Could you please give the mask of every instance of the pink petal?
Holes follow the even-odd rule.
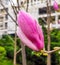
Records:
[[[41,49],[40,50],[44,48],[44,38],[43,34],[42,29],[39,24],[38,21],[37,23],[35,19],[36,25],[37,33],[35,34],[33,34],[33,39],[32,40],[34,44],[39,48],[37,49]]]
[[[20,27],[17,29],[17,34],[19,38],[20,38],[22,42],[30,48],[36,51],[39,51],[39,49],[27,38],[21,30]]]
[[[40,26],[35,19],[33,19],[31,15],[23,11],[21,11],[18,13],[17,20],[20,30],[18,30],[17,34],[24,44],[28,46],[30,48],[37,51],[43,49],[44,45],[44,38],[42,30]],[[27,43],[26,41],[27,39]],[[22,32],[22,33],[21,34],[21,32]]]
[[[37,23],[37,27],[38,33],[40,38],[44,45],[44,37],[42,29],[40,25],[38,24],[40,23]]]
[[[25,35],[29,38],[33,37],[33,34],[37,34],[36,26],[35,22],[29,14],[26,14],[26,12],[22,11],[21,10],[17,18],[18,24],[21,29]]]
[[[59,9],[58,5],[56,1],[54,1],[53,7],[56,11],[57,10]]]
[[[43,32],[41,27],[37,22],[37,27],[39,36],[41,43],[40,44],[42,49],[44,46],[44,37]]]

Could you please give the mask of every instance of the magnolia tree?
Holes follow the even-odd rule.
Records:
[[[35,51],[40,52],[42,49],[43,51],[43,53],[47,53],[48,54],[47,57],[47,65],[51,65],[51,53],[52,53],[60,49],[59,47],[53,50],[50,50],[50,43],[51,45],[50,41],[51,43],[50,36],[50,29],[51,15],[51,0],[46,0],[47,8],[47,22],[46,20],[47,24],[48,27],[47,28],[48,41],[47,50],[44,49],[44,37],[42,29],[38,22],[28,13],[27,14],[28,10],[28,0],[26,0],[23,2],[22,0],[21,4],[19,1],[21,0],[16,0],[17,5],[14,4],[13,0],[9,0],[10,3],[14,13],[15,17],[15,20],[10,13],[6,11],[5,7],[2,1],[3,0],[0,0],[0,2],[1,6],[2,6],[13,21],[14,23],[15,21],[15,40],[11,40],[13,41],[14,44],[15,42],[14,47],[14,65],[16,65],[16,57],[17,53],[19,53],[22,49],[22,61],[23,65],[28,65],[26,63],[26,59],[25,46],[27,46],[31,49]],[[17,41],[16,43],[17,39],[17,35],[20,39],[21,41],[20,45],[21,43],[21,50],[20,48],[17,52],[16,49]],[[58,4],[55,2],[53,6],[55,10],[58,10]],[[27,12],[21,10],[21,8],[23,8],[24,7]],[[11,37],[8,38],[13,39]],[[23,5],[27,4],[26,5],[26,6]],[[17,27],[18,25],[18,29]],[[17,34],[16,32],[17,30]]]

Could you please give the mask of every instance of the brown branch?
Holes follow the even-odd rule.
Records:
[[[28,0],[26,0],[27,2],[27,6],[26,10],[28,13]]]
[[[17,0],[17,5],[19,11],[20,9],[19,4],[19,0]]]
[[[17,54],[23,49],[21,48],[15,53]]]
[[[17,25],[15,23],[15,39],[14,50],[14,65],[16,65],[16,52],[17,40],[17,34],[16,33],[17,29]]]
[[[60,48],[57,48],[59,49],[48,51],[43,51],[46,53],[50,54],[59,50],[60,50]]]
[[[17,13],[16,10],[13,6],[11,0],[9,0],[12,8],[15,15],[16,17]]]
[[[15,6],[14,2],[11,0],[11,1],[13,4],[13,6]],[[15,8],[16,13],[18,13],[17,9]]]
[[[10,40],[14,43],[15,43],[11,36],[9,35],[7,35]]]
[[[41,18],[44,22],[46,25],[46,20],[43,18]]]
[[[14,22],[15,22],[17,26],[18,24],[16,23],[16,19],[15,21],[12,16],[6,11],[6,7],[2,4],[1,0],[0,1],[0,3],[6,12],[10,17],[13,21]]]
[[[11,36],[7,35],[10,40],[14,43],[16,42],[12,39],[12,37]],[[17,54],[23,49],[21,48],[15,53]]]
[[[51,41],[50,36],[50,26],[51,16],[51,12],[50,8],[51,4],[51,0],[47,0],[47,26],[48,24],[47,30],[48,42],[47,49],[49,53],[50,49],[50,45]],[[48,54],[47,59],[47,65],[51,65],[51,54]],[[50,7],[49,5],[50,3]]]
[[[27,65],[26,61],[26,57],[25,46],[22,41],[21,44],[22,52],[21,50],[22,54],[22,65]]]

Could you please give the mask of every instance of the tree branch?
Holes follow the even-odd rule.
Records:
[[[14,2],[11,0],[11,1],[13,4],[13,6],[15,6]],[[18,13],[17,9],[15,7],[16,12]]]
[[[25,47],[23,43],[21,41],[20,45],[21,43],[22,52],[21,50],[22,54],[22,65],[27,65],[26,61],[27,63],[26,58],[26,56]]]
[[[43,18],[41,18],[45,24],[47,24],[45,19]]]
[[[21,48],[15,53],[17,54],[23,49]]]
[[[28,0],[26,0],[27,4],[26,12],[27,11],[28,13]]]
[[[50,54],[59,50],[60,50],[60,48],[57,48],[59,49],[48,51],[43,51],[46,53]]]
[[[19,0],[17,0],[18,11],[19,10],[20,10],[19,4]]]
[[[0,3],[6,12],[10,17],[13,21],[14,22],[15,22],[17,26],[18,24],[16,23],[16,19],[15,21],[12,16],[7,12],[5,7],[2,3],[1,0],[0,1]]]
[[[13,6],[11,0],[9,0],[12,8],[15,15],[16,17],[17,13],[16,10]]]
[[[11,36],[9,35],[7,35],[10,40],[14,43],[15,43]]]
[[[15,39],[14,50],[14,65],[16,65],[16,52],[17,40],[17,34],[16,33],[17,29],[17,25],[15,23]]]

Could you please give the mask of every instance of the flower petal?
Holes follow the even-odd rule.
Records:
[[[21,11],[18,13],[17,20],[19,28],[17,32],[17,34],[23,43],[29,47],[30,48],[34,50],[38,51],[42,49],[43,49],[44,45],[44,39],[42,30],[40,26],[35,19],[33,19],[31,15],[23,11]]]
[[[58,5],[56,1],[54,1],[53,7],[56,11],[57,10],[59,9]]]
[[[27,38],[21,30],[20,27],[17,29],[17,34],[19,38],[20,38],[22,42],[30,48],[36,51],[39,51],[39,49]]]

